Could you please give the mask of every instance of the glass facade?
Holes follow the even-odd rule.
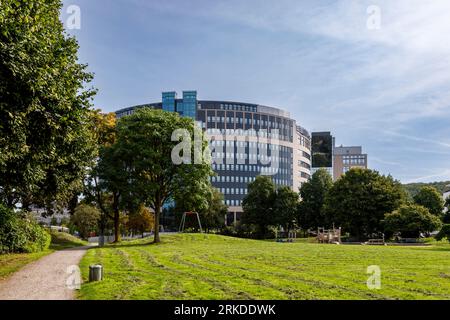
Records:
[[[177,95],[176,92],[163,92],[162,95],[162,109],[166,111],[174,112],[176,109],[176,99]]]
[[[195,91],[184,91],[183,94],[183,100],[181,104],[177,106],[177,110],[180,115],[182,116],[189,117],[195,119],[196,119],[197,103],[197,92]]]
[[[312,168],[331,168],[333,164],[333,138],[330,132],[313,132],[311,141],[312,145]]]

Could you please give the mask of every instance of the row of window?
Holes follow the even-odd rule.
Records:
[[[246,117],[237,117],[211,116],[207,116],[208,124],[213,123],[230,123],[243,124],[252,125],[250,124],[276,129],[288,129],[292,126],[289,126],[282,122],[275,122],[264,120],[257,119],[253,119]]]
[[[242,176],[212,176],[211,178],[211,182],[220,182],[225,183],[223,182],[240,183],[247,183],[247,184],[254,181],[256,177]],[[280,184],[288,184],[286,179],[275,179],[274,180],[275,183],[275,180]]]
[[[364,165],[366,162],[366,158],[364,157],[353,157],[351,158],[344,158],[343,160],[343,164],[346,165]]]
[[[213,170],[220,171],[227,171],[256,172],[261,173],[259,172],[268,173],[272,173],[274,174],[279,173],[288,175],[291,172],[287,170],[289,169],[284,168],[272,167],[265,167],[258,165],[246,165],[240,164],[236,165],[232,164],[212,164],[212,166]]]
[[[228,104],[220,104],[220,109],[224,110],[228,110],[243,111],[255,112],[257,111],[255,106],[242,105]]]
[[[219,191],[226,196],[229,195],[247,195],[248,193],[248,189],[246,188],[218,188]],[[280,183],[278,183],[274,181],[275,184],[278,185],[291,185],[287,183],[284,184]],[[253,179],[254,181],[254,178]]]
[[[226,205],[231,206],[241,206],[242,204],[242,200],[226,200],[225,203]]]
[[[210,145],[214,147],[236,147],[255,149],[265,149],[276,150],[287,151],[285,152],[291,151],[291,148],[276,144],[270,144],[258,142],[241,141],[229,140],[216,140],[218,139],[210,141]]]
[[[311,175],[310,177],[310,174],[306,173],[301,171],[300,174],[301,178],[310,179]]]
[[[220,162],[224,162],[228,163],[233,162],[236,158],[238,164],[245,164],[246,160],[249,160],[250,163],[255,164],[259,161],[263,164],[279,163],[291,163],[291,159],[284,157],[280,157],[275,154],[270,155],[270,156],[262,154],[253,153],[234,153],[212,152],[212,158],[216,163]]]
[[[309,160],[311,160],[311,156],[308,152],[302,151],[302,156]]]
[[[305,148],[311,149],[311,140],[308,138],[302,135],[301,134],[299,138],[298,141],[299,139],[299,144],[302,146],[307,147]]]
[[[311,169],[311,165],[305,162],[300,160],[299,163],[300,166],[307,169]]]
[[[246,188],[219,188],[220,192],[225,195],[247,195],[248,191],[248,189]]]
[[[265,138],[269,138],[281,140],[286,137],[278,132],[278,129],[271,130],[270,132],[266,130],[258,130],[258,131],[250,129],[249,130],[239,129],[224,129],[208,128],[206,131],[208,135],[212,136],[219,135],[241,136],[256,137]],[[200,127],[206,130],[206,125],[200,121]]]

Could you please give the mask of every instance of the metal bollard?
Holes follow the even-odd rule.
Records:
[[[103,269],[102,265],[90,265],[89,268],[89,282],[100,281],[102,281],[103,277]]]

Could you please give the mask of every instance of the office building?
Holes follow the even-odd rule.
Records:
[[[163,92],[162,97],[162,102],[153,103],[126,108],[115,112],[119,118],[131,114],[138,108],[147,107],[173,112],[177,112],[182,116],[194,118],[211,139],[210,146],[213,156],[212,168],[218,174],[211,179],[212,184],[224,194],[225,202],[229,209],[227,220],[228,225],[240,220],[242,212],[242,201],[247,193],[247,185],[259,175],[269,175],[277,186],[288,186],[297,192],[303,182],[309,180],[311,173],[311,138],[308,131],[296,123],[286,111],[272,107],[249,103],[226,101],[215,101],[197,100],[197,91],[184,91],[181,99],[177,98],[176,92]]]
[[[368,159],[367,154],[363,154],[361,146],[350,146],[348,147],[342,146],[338,147],[334,147],[333,158],[333,179],[336,180],[352,168],[368,168]]]

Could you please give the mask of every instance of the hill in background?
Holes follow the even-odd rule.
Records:
[[[442,182],[422,183],[414,183],[404,184],[403,186],[407,193],[412,197],[417,194],[420,189],[421,188],[425,186],[430,186],[435,187],[442,195],[444,191],[444,190],[447,185],[450,185],[450,181],[444,181]]]

